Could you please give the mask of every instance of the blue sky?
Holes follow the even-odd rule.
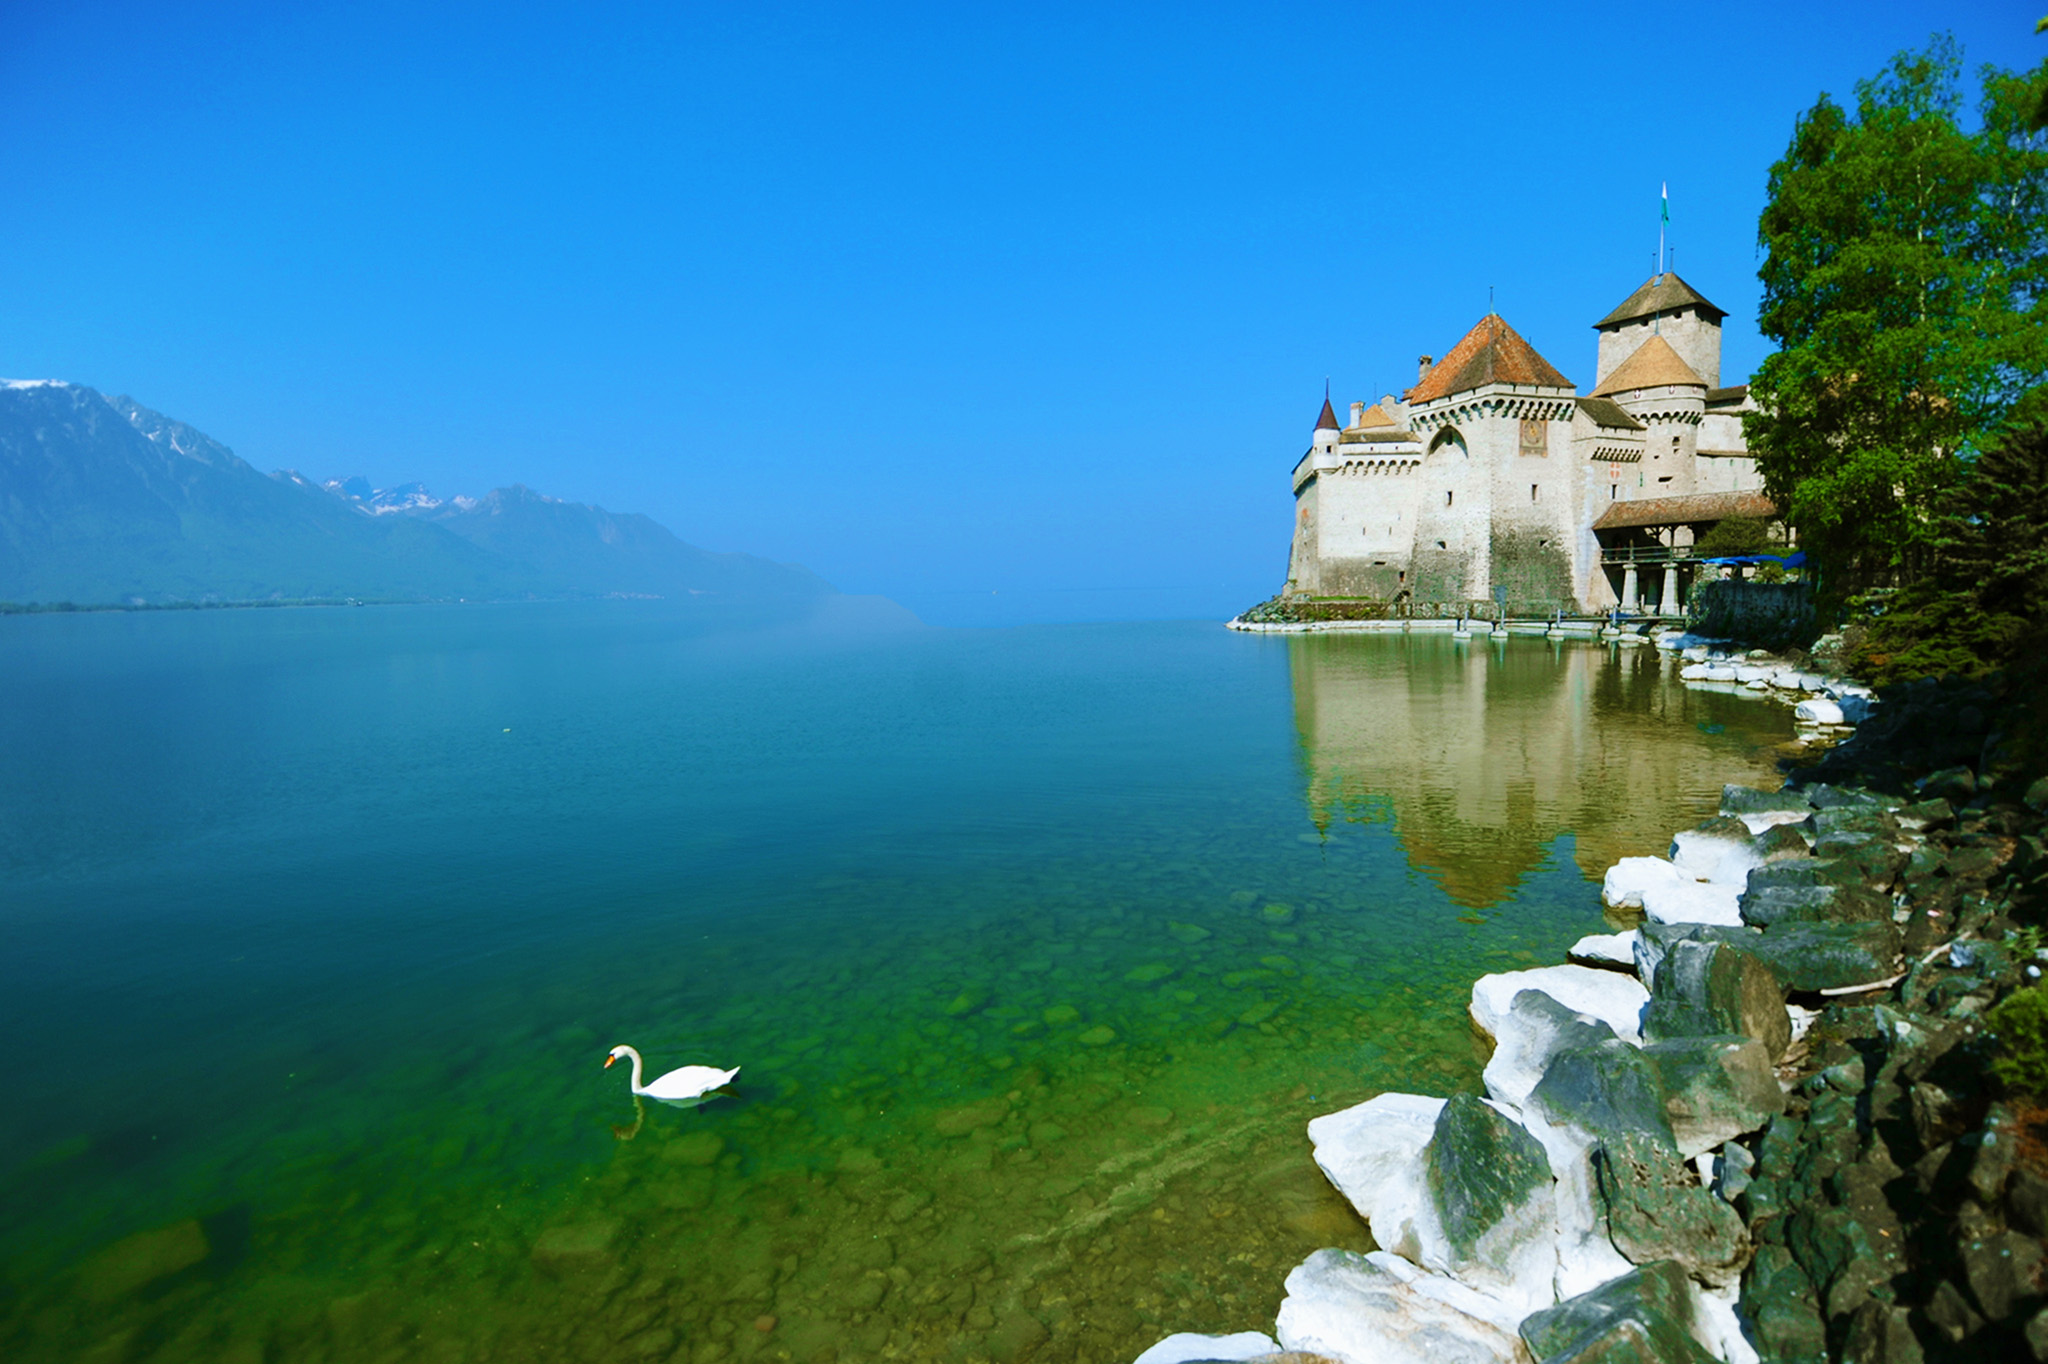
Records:
[[[845,590],[891,594],[938,624],[1226,615],[1279,586],[1291,517],[1287,482],[1329,378],[1340,404],[1410,384],[1419,352],[1444,353],[1496,298],[1501,314],[1571,378],[1590,385],[1594,322],[1652,270],[1659,184],[1669,181],[1678,270],[1729,312],[1725,382],[1757,362],[1754,218],[1796,113],[1946,28],[1974,62],[2030,67],[2048,54],[2032,23],[2047,4],[1418,5],[1026,6],[107,4],[10,0],[0,23],[0,375],[72,378],[197,424],[255,464],[474,494],[506,482],[655,517],[689,541],[807,563]]]

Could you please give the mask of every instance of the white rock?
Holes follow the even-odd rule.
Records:
[[[1763,863],[1750,839],[1708,830],[1687,830],[1674,835],[1670,857],[1671,864],[1684,876],[1744,888],[1750,871]]]
[[[1771,674],[1769,681],[1773,688],[1786,691],[1800,691],[1807,690],[1804,684],[1804,674],[1792,669],[1778,669]]]
[[[1530,1096],[1560,1049],[1605,1037],[1612,1032],[1596,1018],[1565,1007],[1540,990],[1519,993],[1497,1024],[1496,1046],[1483,1072],[1483,1082],[1493,1105],[1526,1125],[1541,1116],[1524,1112]]]
[[[1708,679],[1710,665],[1705,662],[1697,662],[1688,664],[1680,669],[1679,678],[1683,681],[1699,681]]]
[[[1756,663],[1741,663],[1735,665],[1735,680],[1742,683],[1763,682],[1767,684],[1776,669],[1772,666]]]
[[[1580,1134],[1550,1126],[1539,1117],[1531,1117],[1524,1125],[1545,1144],[1556,1180],[1553,1186],[1553,1201],[1557,1223],[1557,1265],[1555,1292],[1558,1301],[1577,1296],[1630,1271],[1634,1266],[1614,1248],[1605,1225],[1604,1212],[1591,1159],[1591,1143]]]
[[[1681,652],[1681,657],[1689,662],[1705,662],[1711,655],[1711,651],[1707,646],[1699,644],[1692,644],[1685,647]]]
[[[1845,723],[1843,709],[1837,702],[1818,697],[1813,697],[1802,701],[1795,707],[1794,714],[1796,720],[1815,724],[1838,725]]]
[[[1315,1161],[1330,1181],[1370,1224],[1375,1241],[1381,1247],[1416,1259],[1421,1253],[1416,1224],[1427,1200],[1422,1156],[1445,1100],[1390,1092],[1340,1112],[1313,1119],[1307,1126]]]
[[[1802,1040],[1819,1016],[1819,1012],[1788,1002],[1786,1007],[1791,1026],[1791,1038],[1794,1043]]]
[[[1424,1152],[1419,1212],[1414,1222],[1418,1254],[1403,1258],[1451,1279],[1499,1305],[1499,1321],[1511,1328],[1523,1317],[1555,1302],[1556,1248],[1556,1217],[1552,1182],[1540,1182],[1479,1235],[1470,1247],[1460,1250],[1443,1227],[1437,1200],[1429,1191],[1431,1156]],[[1485,1105],[1506,1121],[1521,1126],[1519,1115],[1500,1103],[1487,1101]]]
[[[1137,1357],[1132,1364],[1191,1364],[1196,1361],[1243,1361],[1278,1352],[1281,1346],[1271,1337],[1258,1331],[1246,1331],[1223,1336],[1192,1333],[1177,1333],[1158,1342]]]
[[[1739,1284],[1717,1291],[1707,1290],[1694,1283],[1689,1283],[1695,1298],[1694,1335],[1704,1347],[1728,1364],[1759,1364],[1760,1356],[1745,1334],[1738,1312]]]
[[[1694,881],[1648,887],[1644,892],[1642,903],[1646,918],[1655,923],[1676,924],[1686,923],[1739,926],[1743,923],[1738,909],[1742,888],[1731,884]]]
[[[1627,1041],[1640,1044],[1640,1015],[1650,996],[1637,979],[1616,971],[1569,965],[1487,975],[1473,985],[1470,1007],[1471,1018],[1490,1037],[1498,1037],[1500,1024],[1511,1009],[1515,995],[1526,989],[1539,990],[1573,1011],[1588,1014],[1605,1023]]]
[[[1668,860],[1654,857],[1625,857],[1608,869],[1603,879],[1602,901],[1610,907],[1641,907],[1643,891],[1650,885],[1675,883],[1689,879]]]
[[[1575,942],[1568,952],[1569,961],[1580,965],[1617,968],[1632,972],[1634,968],[1634,945],[1640,935],[1635,929],[1621,934],[1589,935]]]
[[[1288,1275],[1274,1333],[1283,1348],[1323,1355],[1350,1364],[1527,1364],[1528,1354],[1514,1330],[1517,1321],[1503,1321],[1500,1306],[1445,1277],[1423,1272],[1382,1250],[1366,1256],[1339,1250],[1318,1250]]]

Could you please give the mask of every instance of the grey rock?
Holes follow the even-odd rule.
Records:
[[[1981,1132],[1963,1139],[1963,1145],[1976,1147],[1968,1171],[1968,1182],[1978,1201],[1988,1207],[1997,1205],[2017,1161],[2019,1127],[2010,1109],[2002,1104],[1994,1104],[1988,1112]]]
[[[1616,1039],[1616,1033],[1603,1021],[1569,1008],[1541,990],[1523,990],[1515,996],[1507,1013],[1497,1024],[1495,1049],[1483,1072],[1487,1091],[1495,1100],[1520,1109],[1559,1053]]]
[[[2028,1320],[2024,1333],[2026,1342],[2037,1364],[2048,1364],[2048,1308],[2044,1308]]]
[[[1976,794],[1977,782],[1975,771],[1966,766],[1955,766],[1939,770],[1920,779],[1916,784],[1917,793],[1924,799],[1941,798],[1958,805],[1968,802]]]
[[[1594,1153],[1594,1165],[1613,1243],[1626,1258],[1639,1265],[1667,1259],[1677,1261],[1691,1278],[1716,1289],[1736,1282],[1750,1253],[1746,1231],[1737,1212],[1698,1184],[1673,1150],[1640,1133],[1623,1133],[1604,1140]]]
[[[1760,1128],[1785,1107],[1785,1096],[1777,1081],[1771,1053],[1754,1037],[1723,1035],[1651,1042],[1642,1049],[1658,1074],[1665,1097],[1665,1111],[1681,1155],[1690,1158]]]
[[[1585,1364],[1704,1364],[1714,1358],[1697,1339],[1692,1289],[1682,1268],[1673,1261],[1646,1264],[1591,1291],[1525,1317],[1518,1330],[1533,1355],[1546,1364],[1564,1361]]]
[[[1965,1282],[1978,1308],[1993,1321],[2009,1318],[2022,1303],[2037,1297],[2040,1272],[2044,1258],[2041,1240],[2009,1230],[1968,1239],[1959,1247]]]
[[[1983,1328],[1985,1322],[1962,1291],[1952,1282],[1943,1279],[1936,1287],[1923,1308],[1927,1320],[1952,1342],[1959,1342]]]
[[[1841,1358],[1861,1364],[1923,1364],[1924,1354],[1909,1324],[1908,1314],[1905,1309],[1872,1300],[1865,1303],[1851,1316],[1844,1337]]]
[[[1636,1132],[1676,1153],[1677,1143],[1665,1113],[1664,1096],[1656,1068],[1640,1049],[1616,1039],[1578,1047],[1558,1053],[1529,1097],[1529,1105],[1554,1126],[1576,1129],[1595,1139]]]
[[[2013,1225],[2036,1236],[2048,1236],[2048,1180],[2030,1170],[2016,1169],[2007,1186],[2005,1195],[2006,1207]]]
[[[1825,810],[1857,805],[1887,807],[1900,803],[1875,792],[1856,787],[1813,784],[1804,788],[1804,792],[1816,810]]]
[[[1946,799],[1934,798],[1907,805],[1895,812],[1895,817],[1901,829],[1908,832],[1921,833],[1952,827],[1955,819],[1954,810]]]
[[[1744,1146],[1735,1140],[1724,1144],[1717,1153],[1713,1168],[1713,1191],[1727,1202],[1735,1203],[1752,1184],[1757,1158]]]
[[[1672,943],[1656,968],[1651,1001],[1644,1014],[1644,1036],[1652,1041],[1731,1034],[1758,1038],[1773,1059],[1782,1054],[1790,1043],[1791,1027],[1782,989],[1770,968],[1757,957],[1724,942],[1688,940]]]
[[[1811,839],[1802,831],[1803,825],[1782,824],[1773,826],[1756,835],[1752,841],[1752,848],[1761,863],[1767,864],[1809,856]]]

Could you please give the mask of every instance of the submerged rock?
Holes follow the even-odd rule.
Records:
[[[172,1224],[136,1233],[110,1245],[87,1260],[78,1273],[77,1292],[86,1301],[102,1304],[112,1302],[204,1261],[211,1252],[205,1231],[197,1219],[186,1219]]]
[[[1511,1323],[1502,1325],[1499,1305],[1443,1276],[1429,1274],[1382,1250],[1366,1256],[1327,1248],[1317,1251],[1288,1275],[1274,1333],[1283,1348],[1315,1353],[1349,1364],[1528,1364],[1528,1356]]]

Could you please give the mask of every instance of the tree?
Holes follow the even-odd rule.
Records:
[[[1778,345],[1751,382],[1758,406],[1745,423],[1767,485],[1814,562],[1824,602],[1834,605],[1871,586],[1910,581],[1929,567],[1930,507],[2025,393],[2048,378],[2048,137],[2030,124],[2048,83],[2048,63],[2026,76],[1986,68],[1974,131],[1960,119],[1960,51],[1952,39],[1938,37],[1925,51],[1901,53],[1880,76],[1857,84],[1853,111],[1825,96],[1797,122],[1788,151],[1772,168],[1758,237],[1764,252],[1761,330]]]

